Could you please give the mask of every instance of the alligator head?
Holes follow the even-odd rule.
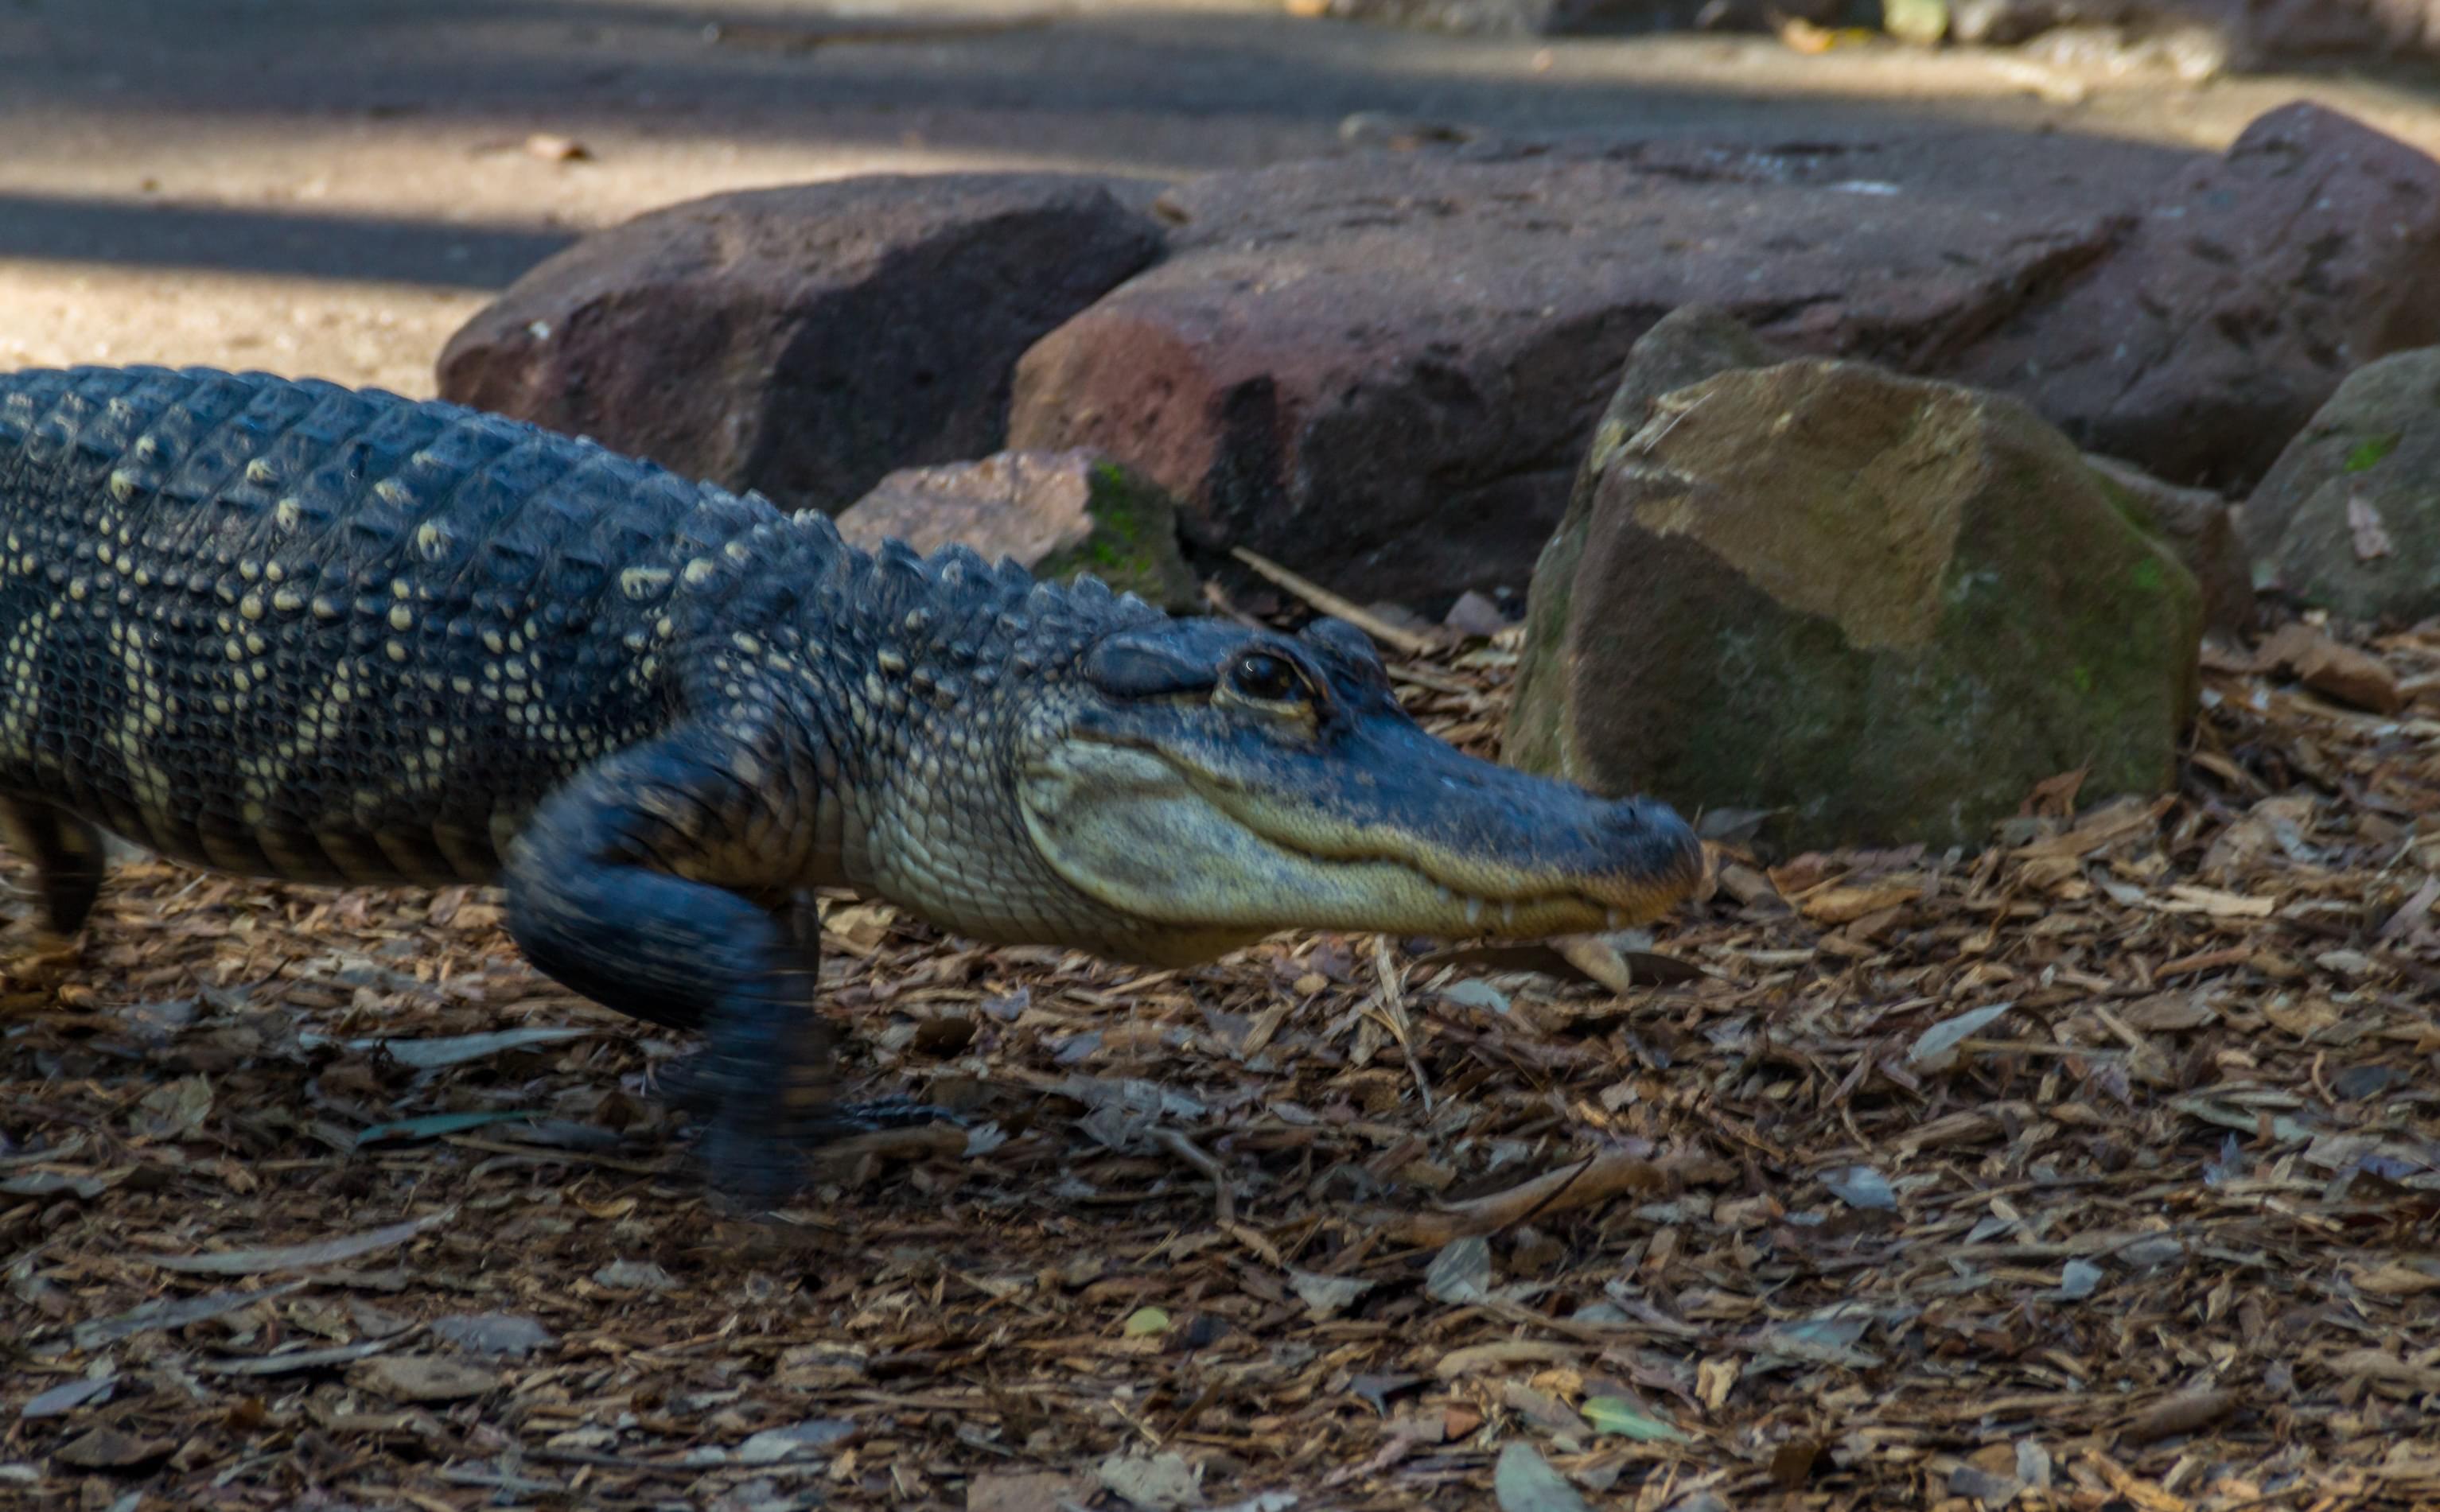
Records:
[[[1689,896],[1701,880],[1701,851],[1688,827],[1667,806],[1642,798],[1607,802],[1575,787],[1475,759],[1427,734],[1402,709],[1366,636],[1345,622],[1325,619],[1292,636],[1216,621],[1156,619],[1117,627],[1086,643],[1023,722],[1014,792],[1025,836],[1049,872],[1103,914],[1101,950],[1154,962],[1196,961],[1284,928],[1326,928],[1458,937],[1550,935],[1643,922]]]

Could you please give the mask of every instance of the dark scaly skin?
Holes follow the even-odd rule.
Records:
[[[1615,805],[1457,756],[1405,721],[1360,637],[1328,627],[1299,639],[1169,617],[1089,582],[1056,590],[964,550],[855,552],[828,525],[532,427],[443,404],[259,375],[131,367],[0,376],[0,826],[36,867],[52,926],[79,928],[100,881],[99,826],[200,866],[312,882],[501,882],[511,934],[538,969],[619,1011],[709,1036],[700,1094],[717,1109],[705,1152],[726,1183],[768,1198],[785,1183],[790,1128],[836,1129],[852,1116],[800,1106],[830,1059],[831,1032],[813,1005],[818,940],[805,889],[854,885],[984,940],[1056,942],[1137,960],[1197,960],[1297,921],[1456,933],[1493,896],[1516,928],[1659,911],[1695,884],[1692,837],[1658,806]],[[1232,692],[1249,646],[1299,684],[1284,703]],[[1458,894],[1376,858],[1413,848]]]

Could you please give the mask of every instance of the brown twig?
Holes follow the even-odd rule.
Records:
[[[1154,1131],[1154,1140],[1161,1147],[1203,1173],[1213,1182],[1215,1189],[1215,1214],[1218,1224],[1225,1228],[1235,1222],[1233,1190],[1226,1170],[1216,1159],[1204,1151],[1181,1131],[1172,1129],[1160,1129]]]
[[[1301,598],[1322,613],[1353,624],[1376,640],[1392,647],[1411,657],[1430,656],[1438,648],[1430,638],[1395,626],[1347,599],[1243,546],[1233,546],[1231,555],[1268,580]]]
[[[1449,1205],[1436,1212],[1411,1215],[1391,1224],[1390,1236],[1402,1241],[1433,1248],[1464,1236],[1493,1233],[1543,1214],[1572,1211],[1627,1192],[1646,1194],[1666,1190],[1667,1179],[1660,1165],[1618,1151],[1604,1151],[1573,1165],[1495,1194]]]
[[[1386,938],[1374,937],[1374,961],[1379,986],[1379,1000],[1384,1021],[1401,1049],[1419,1093],[1422,1111],[1427,1119],[1434,1114],[1434,1101],[1426,1072],[1413,1042],[1411,1023],[1402,990],[1402,974],[1392,959]]]

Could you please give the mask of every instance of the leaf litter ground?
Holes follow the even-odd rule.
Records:
[[[652,1079],[687,1047],[572,998],[523,968],[484,892],[327,894],[132,863],[117,874],[79,955],[41,952],[21,922],[6,987],[0,1170],[0,1499],[58,1507],[806,1506],[1394,1508],[2060,1507],[2147,1511],[2440,1506],[2440,632],[2392,636],[2357,654],[2298,628],[2262,655],[2216,649],[2180,791],[2162,800],[2079,806],[2067,774],[1980,856],[1847,851],[1764,865],[1726,834],[1713,896],[1647,934],[1470,951],[1354,936],[1289,936],[1206,969],[1148,973],[1053,951],[975,950],[850,899],[829,909],[829,1005],[854,1026],[856,1082],[961,1107],[976,1123],[867,1135],[826,1153],[798,1205],[755,1221],[706,1201]],[[1514,650],[1477,640],[1403,664],[1400,685],[1427,722],[1478,751],[1493,745]]]

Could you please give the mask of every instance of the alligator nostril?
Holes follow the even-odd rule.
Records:
[[[1610,807],[1608,816],[1608,827],[1614,830],[1640,830],[1649,827],[1652,818],[1645,804],[1635,799],[1615,801]]]

